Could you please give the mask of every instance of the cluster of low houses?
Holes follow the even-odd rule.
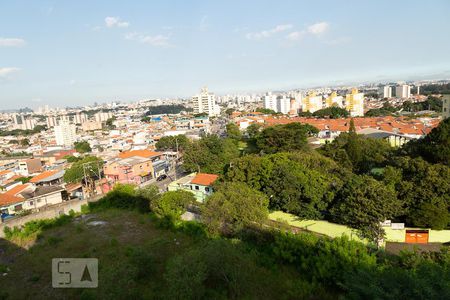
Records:
[[[54,160],[50,163],[44,162],[39,157],[17,161],[14,168],[0,170],[0,213],[3,219],[11,217],[29,211],[36,211],[45,206],[57,204],[67,200],[76,199],[82,199],[88,195],[81,182],[68,184],[63,181],[66,168],[71,164],[59,165],[58,160]],[[120,152],[115,158],[109,160],[104,164],[101,178],[96,178],[96,194],[108,193],[117,183],[131,183],[139,186],[167,173],[173,166],[173,160],[177,155],[172,152],[161,152],[146,149]],[[168,190],[176,190],[180,189],[192,191],[198,201],[202,202],[206,197],[212,193],[212,186],[218,175],[193,173],[172,182],[168,187]],[[32,174],[28,181],[22,181],[23,177]],[[45,169],[50,165],[51,169]],[[26,166],[27,171],[23,172]]]

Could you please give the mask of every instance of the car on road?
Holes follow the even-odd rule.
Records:
[[[157,178],[157,181],[161,181],[167,178],[167,175],[165,174],[161,175]]]

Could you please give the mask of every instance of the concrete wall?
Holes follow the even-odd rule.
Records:
[[[11,228],[15,226],[19,227],[30,221],[44,219],[49,219],[57,217],[63,214],[69,214],[69,211],[72,210],[76,212],[81,212],[81,206],[86,204],[89,202],[86,200],[71,200],[66,202],[42,208],[41,208],[39,212],[28,215],[21,217],[17,217],[10,219],[6,220],[2,223],[0,223],[0,238],[4,238],[4,228],[7,226]]]

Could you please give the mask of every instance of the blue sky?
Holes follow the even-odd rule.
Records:
[[[373,80],[377,81],[429,77],[450,77],[450,1],[212,1],[86,1],[14,1],[0,0],[0,110],[27,106],[34,107],[46,104],[53,106],[75,106],[117,100],[128,101],[154,97],[191,96],[205,85],[218,94],[246,91],[260,91]]]

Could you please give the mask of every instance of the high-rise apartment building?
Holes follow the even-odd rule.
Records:
[[[323,108],[323,104],[322,95],[317,96],[315,92],[310,92],[307,96],[302,99],[302,111],[305,112],[310,112],[312,113]]]
[[[359,93],[357,88],[353,88],[351,92],[351,93],[346,95],[346,101],[345,106],[346,104],[346,109],[349,111],[351,116],[363,116],[364,114],[364,93]]]
[[[57,118],[54,116],[48,116],[46,121],[48,129],[49,128],[51,128],[57,125]]]
[[[216,103],[215,99],[215,95],[213,93],[209,93],[207,87],[203,87],[201,90],[200,94],[198,94],[192,97],[193,106],[194,112],[195,114],[202,113],[207,113],[209,117],[210,116],[215,116],[220,114],[220,108]]]
[[[288,114],[290,110],[291,106],[290,104],[291,104],[290,98],[289,98],[284,95],[285,96],[279,97],[277,98],[276,102],[277,104],[276,109],[275,111],[279,113],[286,114]]]
[[[396,87],[396,97],[399,98],[410,98],[411,94],[411,86],[407,85],[401,85]]]
[[[443,95],[443,118],[449,118],[450,116],[450,94],[445,94],[447,95]]]
[[[95,122],[105,122],[109,119],[113,117],[113,114],[110,112],[99,112],[94,115]]]
[[[381,86],[379,90],[379,94],[381,98],[391,98],[392,96],[392,87],[390,86]]]
[[[72,124],[67,121],[60,121],[59,125],[55,126],[54,129],[56,143],[57,145],[68,146],[73,146],[73,145],[76,140],[76,125]]]
[[[86,119],[88,119],[86,114],[84,113],[76,113],[74,117],[74,123],[77,124],[82,124],[88,120]]]
[[[344,103],[344,99],[342,96],[338,96],[336,92],[332,92],[326,99],[326,107],[328,107],[335,106],[343,108],[344,106],[343,101]]]
[[[269,92],[264,96],[264,108],[266,109],[270,109],[274,111],[277,111],[277,96],[272,94],[273,93]]]

